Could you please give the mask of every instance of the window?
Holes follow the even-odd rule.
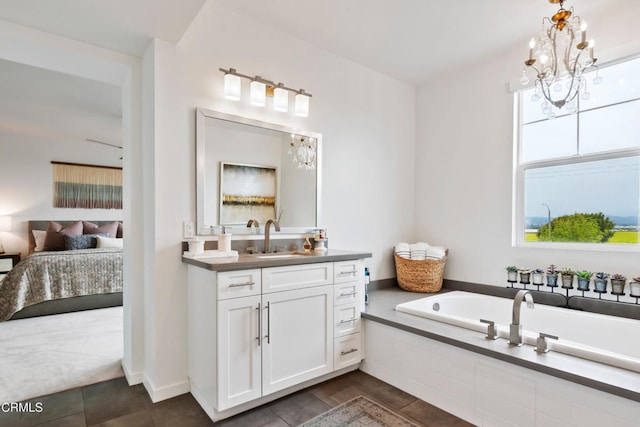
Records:
[[[542,111],[535,88],[523,89],[516,94],[516,155],[513,241],[515,245],[610,250],[639,250],[640,170],[640,57],[604,67],[585,75],[588,95],[578,97],[577,112],[570,114],[565,109],[556,111],[557,117],[549,119]]]

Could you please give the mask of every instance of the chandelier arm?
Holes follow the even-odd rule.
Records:
[[[548,29],[547,35],[552,44],[551,53],[552,57],[551,66],[549,67],[554,78],[557,77],[557,71],[558,73],[557,66],[558,61],[557,48],[557,39],[556,41],[557,33],[557,29],[556,25],[554,25]]]

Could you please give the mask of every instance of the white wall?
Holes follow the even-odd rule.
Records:
[[[506,285],[505,266],[510,265],[532,268],[544,268],[551,263],[561,266],[637,276],[637,253],[552,250],[511,247],[513,127],[513,94],[508,92],[508,84],[519,79],[527,49],[527,40],[520,40],[511,51],[462,68],[459,72],[444,76],[419,88],[417,98],[416,193],[417,234],[421,239],[450,247],[450,255],[445,271],[445,278],[501,286]],[[610,10],[606,16],[586,16],[597,40],[596,56],[605,61],[640,52],[640,34],[635,17],[640,16],[640,4],[629,2],[629,8],[624,10]]]
[[[180,259],[181,225],[184,220],[195,220],[195,110],[196,106],[323,133],[324,146],[321,225],[327,228],[331,248],[372,251],[375,257],[367,262],[375,280],[395,276],[390,250],[397,241],[411,239],[414,219],[414,174],[413,165],[415,131],[414,88],[280,33],[257,22],[241,17],[213,2],[207,2],[177,47],[155,40],[144,66],[153,66],[154,99],[143,108],[154,110],[154,115],[145,119],[144,128],[156,135],[144,142],[154,144],[154,171],[145,171],[145,180],[153,179],[155,216],[145,212],[145,217],[155,221],[154,282],[145,284],[145,301],[156,309],[147,316],[145,330],[145,381],[153,399],[160,399],[179,392],[185,387],[187,375],[186,339],[186,268]],[[231,66],[243,73],[256,74],[296,87],[302,87],[312,94],[310,117],[304,118],[249,106],[248,102],[235,103],[225,100],[222,93],[223,77],[218,68]]]

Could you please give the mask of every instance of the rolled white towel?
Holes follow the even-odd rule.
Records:
[[[439,246],[429,246],[427,250],[427,258],[434,259],[442,259],[445,257],[446,253],[446,248]]]
[[[410,249],[410,245],[407,243],[399,243],[395,246],[394,250],[396,254],[400,257],[410,259],[410,253],[411,255]]]

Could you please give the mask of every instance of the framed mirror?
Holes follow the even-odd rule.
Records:
[[[293,234],[306,233],[318,227],[320,206],[321,134],[199,108],[196,111],[196,208],[197,235],[219,234],[223,225],[232,234],[255,234],[257,229],[247,229],[247,222],[252,219],[257,220],[260,226],[257,232],[262,234],[267,219],[278,219],[282,233]]]

